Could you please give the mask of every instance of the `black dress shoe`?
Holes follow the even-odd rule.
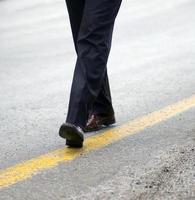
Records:
[[[71,146],[69,147],[80,148],[84,145],[83,144],[84,138],[82,129],[79,127],[69,123],[64,123],[60,128],[59,133],[60,137],[64,138],[65,140],[66,138],[66,145]]]
[[[85,132],[96,131],[97,131],[105,127],[106,126],[108,126],[114,124],[116,122],[114,114],[113,113],[111,114],[91,114],[86,125],[84,129]]]

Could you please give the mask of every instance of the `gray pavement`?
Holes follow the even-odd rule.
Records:
[[[56,149],[64,148],[64,141],[58,137],[58,128],[65,118],[67,110],[72,74],[74,69],[75,57],[67,13],[64,1],[53,0],[37,1],[23,0],[19,1],[9,0],[0,1],[0,134],[0,170]],[[0,200],[23,199],[41,200],[48,199],[195,199],[195,108],[187,112],[179,115],[169,120],[109,146],[81,157],[71,162],[43,172],[33,178],[4,189],[0,190]],[[118,125],[168,105],[195,94],[195,4],[194,0],[153,0],[147,1],[141,0],[123,1],[123,3],[116,23],[112,49],[109,61],[108,68],[113,99]]]

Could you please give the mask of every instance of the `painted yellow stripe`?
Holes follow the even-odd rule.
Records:
[[[70,161],[78,157],[83,154],[85,154],[91,151],[96,150],[123,138],[137,133],[145,129],[170,118],[195,106],[195,94],[189,98],[185,99],[174,104],[168,106],[162,109],[149,114],[142,117],[138,118],[123,125],[104,132],[101,134],[90,137],[85,140],[84,148],[80,149],[74,149],[66,148],[54,151],[45,155],[26,161],[6,169],[0,171],[0,188],[6,187],[31,177],[41,170],[43,170],[54,167],[63,162]]]

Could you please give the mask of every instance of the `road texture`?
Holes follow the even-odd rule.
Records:
[[[64,148],[64,141],[58,137],[58,129],[66,116],[71,83],[75,60],[75,55],[67,13],[64,1],[56,0],[33,1],[27,0],[0,0],[0,145],[0,168],[3,172],[7,168],[55,150]],[[95,200],[122,199],[195,199],[195,107],[191,108],[165,121],[99,149],[80,156],[73,160],[39,172],[30,178],[18,182],[8,187],[0,187],[0,199],[4,200],[83,199]],[[116,23],[113,41],[113,46],[110,57],[108,67],[114,107],[117,119],[116,127],[165,107],[195,94],[195,0],[153,0],[147,1],[141,0],[123,1]],[[97,133],[92,133],[85,136],[90,137]]]

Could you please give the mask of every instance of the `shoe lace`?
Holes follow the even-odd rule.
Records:
[[[91,115],[87,123],[87,125],[91,124],[94,119],[95,119],[95,115]]]

